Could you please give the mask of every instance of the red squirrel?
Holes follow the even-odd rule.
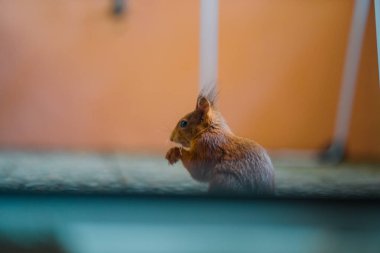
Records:
[[[181,147],[173,147],[166,153],[166,158],[171,165],[181,160],[184,166],[195,180],[209,183],[209,193],[250,193],[262,195],[274,194],[274,171],[271,160],[264,148],[255,142],[251,140],[237,136],[233,134],[215,105],[217,95],[214,87],[208,91],[201,91],[198,97],[195,110],[181,118],[172,132],[170,139],[171,141],[181,145]]]

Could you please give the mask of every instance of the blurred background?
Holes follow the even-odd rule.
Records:
[[[380,184],[380,96],[376,42],[375,5],[370,1],[337,0],[283,1],[214,0],[210,1],[142,0],[100,0],[88,1],[64,0],[0,1],[0,176],[0,188],[19,190],[55,190],[130,191],[163,190],[169,192],[186,190],[205,191],[206,187],[194,181],[180,164],[170,168],[163,157],[171,145],[169,135],[180,117],[194,109],[198,91],[206,82],[213,81],[220,91],[219,107],[233,131],[238,135],[253,139],[269,150],[277,169],[278,192],[299,194],[307,192],[333,194],[370,188],[377,194]],[[326,177],[332,182],[327,185],[323,183]],[[320,163],[320,157],[324,158],[329,163]],[[361,187],[351,187],[359,182]]]
[[[169,148],[168,136],[179,118],[194,108],[199,84],[199,53],[200,1],[134,0],[124,1],[122,13],[117,15],[112,14],[113,0],[80,1],[18,0],[0,2],[0,145],[2,149],[49,150],[127,151],[162,154]],[[256,140],[270,150],[321,150],[332,141],[346,51],[355,1],[347,0],[275,1],[219,0],[219,68],[217,80],[220,92],[219,107],[235,133]],[[376,39],[374,7],[371,3],[364,36],[348,137],[347,150],[349,159],[380,161],[380,93],[378,81]]]
[[[181,165],[169,166],[163,157],[170,147],[169,136],[180,117],[194,109],[195,101],[205,73],[209,70],[220,92],[219,107],[233,131],[238,135],[253,139],[268,149],[276,169],[276,198],[380,198],[380,96],[376,33],[375,1],[355,0],[233,0],[90,0],[0,0],[0,250],[6,252],[249,252],[254,248],[266,252],[379,252],[378,204],[330,202],[283,202],[276,200],[243,200],[191,199],[187,196],[207,193],[207,185],[195,182]],[[202,47],[213,35],[216,43],[203,52]],[[202,37],[203,21],[209,29]],[[202,65],[202,59],[210,60],[211,64]]]

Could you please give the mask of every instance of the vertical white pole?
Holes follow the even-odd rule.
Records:
[[[200,0],[200,76],[199,85],[200,89],[208,88],[216,84],[218,72],[218,11],[218,0]]]
[[[374,0],[375,10],[375,17],[376,25],[377,43],[377,47],[378,59],[378,63],[379,73],[378,71],[379,82],[380,84],[380,0]]]
[[[355,92],[355,88],[361,55],[362,46],[370,4],[370,0],[356,0],[354,10],[346,53],[345,65],[344,65],[341,89],[335,128],[334,139],[332,145],[337,145],[345,148],[347,140],[351,117]]]

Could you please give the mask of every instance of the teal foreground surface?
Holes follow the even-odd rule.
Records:
[[[1,252],[23,253],[28,252],[71,253],[120,253],[124,252],[165,253],[197,252],[218,253],[222,252],[241,253],[259,252],[266,253],[299,253],[310,252],[317,253],[355,252],[380,253],[380,220],[378,215],[380,211],[380,203],[373,200],[321,199],[317,200],[301,199],[296,200],[286,199],[222,198],[181,196],[111,195],[50,194],[46,195],[34,194],[0,194],[0,246]]]
[[[110,154],[53,152],[46,153],[30,152],[0,152],[0,252],[101,253],[143,252],[147,253],[214,252],[282,252],[296,253],[311,252],[356,252],[380,253],[380,194],[380,172],[377,165],[359,164],[344,164],[337,166],[322,165],[310,160],[293,160],[275,159],[277,193],[274,198],[208,196],[207,185],[195,182],[181,165],[169,166],[162,157],[116,153]]]
[[[207,193],[207,185],[194,181],[180,163],[170,167],[162,156],[134,155],[119,153],[100,154],[96,153],[45,152],[2,152],[0,154],[0,189],[13,191],[72,192],[119,193],[198,194]],[[285,196],[308,197],[312,196],[321,197],[329,196],[356,197],[367,196],[380,197],[380,166],[376,164],[342,164],[338,166],[324,165],[308,160],[299,161],[295,160],[291,161],[274,157],[273,161],[276,171],[276,196]]]

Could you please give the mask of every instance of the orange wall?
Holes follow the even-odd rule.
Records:
[[[324,1],[320,0],[308,1],[235,1],[221,0],[220,25],[220,78],[222,109],[231,126],[237,133],[254,139],[274,149],[284,148],[317,150],[325,146],[332,140],[346,48],[354,1]],[[377,55],[373,7],[372,5],[365,37],[363,53],[357,85],[358,86],[349,136],[348,149],[351,157],[380,158],[380,92],[377,73]]]
[[[89,1],[63,0],[54,1],[46,0],[31,1],[27,0],[1,1],[0,6],[0,81],[1,85],[0,100],[0,143],[2,147],[16,147],[100,149],[159,149],[166,145],[169,133],[180,114],[193,106],[197,91],[198,67],[199,3],[195,1],[182,1],[172,0],[154,1],[144,0],[128,1],[127,12],[124,18],[116,19],[110,15],[110,1],[106,0]]]
[[[364,39],[364,45],[362,55],[361,64],[358,77],[357,89],[353,111],[349,138],[348,143],[348,150],[350,157],[358,159],[367,159],[380,161],[380,89],[378,71],[376,36],[376,31],[373,5],[370,12],[370,17]]]
[[[313,149],[318,148],[330,139],[334,124],[335,111],[337,100],[352,7],[352,1],[275,1],[270,4],[266,1],[227,1],[222,1],[221,15],[220,56],[220,77],[223,94],[222,101],[226,101],[223,108],[227,116],[237,118],[230,124],[243,135],[249,136],[274,148],[284,148],[288,147]],[[237,114],[236,108],[240,108]]]
[[[199,21],[199,1],[155,0],[129,0],[124,18],[115,18],[110,15],[110,0],[83,1],[71,0],[0,1],[0,146],[6,148],[64,148],[109,150],[118,149],[141,151],[162,151],[171,145],[166,141],[170,132],[179,117],[193,108],[198,87]],[[220,0],[220,33],[219,64],[220,107],[231,127],[238,134],[255,139],[268,148],[318,149],[330,141],[332,137],[342,71],[353,5],[351,0],[268,1],[234,0]],[[348,148],[352,157],[380,157],[380,91],[378,84],[374,20],[372,10],[366,34]]]

